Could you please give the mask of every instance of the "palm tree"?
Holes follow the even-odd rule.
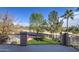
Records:
[[[64,19],[67,19],[67,27],[66,30],[68,34],[68,23],[69,19],[73,19],[72,20],[74,19],[74,14],[72,10],[66,10],[64,15],[61,17],[64,17]]]

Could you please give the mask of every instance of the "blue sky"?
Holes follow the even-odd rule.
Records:
[[[48,16],[49,12],[53,11],[51,10],[56,10],[58,12],[59,16],[64,14],[64,13],[67,9],[71,9],[75,10],[77,8],[71,7],[0,7],[0,13],[6,13],[7,10],[9,14],[12,15],[14,20],[13,20],[15,24],[19,23],[24,26],[28,25],[29,23],[29,18],[31,14],[35,12],[39,12],[43,14],[45,19],[48,19]],[[70,21],[72,25],[73,22]],[[66,23],[66,21],[63,22]],[[76,22],[78,22],[77,20]],[[74,10],[74,12],[75,12],[75,11]],[[77,12],[76,11],[76,13],[77,13]],[[76,24],[76,23],[75,22],[75,24]],[[64,25],[65,27],[65,24]]]

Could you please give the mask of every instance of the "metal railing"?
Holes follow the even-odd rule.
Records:
[[[17,44],[15,45],[20,44],[24,41],[22,40],[26,40],[26,44],[29,39],[27,37],[28,35],[34,37],[36,37],[37,35],[37,33],[29,32],[22,32],[24,33],[16,34],[7,34],[7,37],[9,38],[5,38],[0,35],[0,40],[3,40],[1,39],[6,40],[4,43],[0,43],[1,44]],[[47,34],[39,33],[38,35],[39,37],[43,37],[42,36],[53,38],[51,37],[52,35],[51,34]],[[58,39],[60,36],[58,35],[53,35],[55,36],[53,37]],[[5,37],[6,37],[6,36],[5,35]]]
[[[2,43],[1,38],[2,40],[6,39],[8,40],[3,43],[4,44],[21,44],[21,39],[24,40],[22,39],[26,39],[27,40],[26,36],[25,38],[21,38],[23,37],[28,35],[32,35],[33,36],[38,34],[34,33],[23,33],[21,34],[8,34],[8,38],[4,38],[4,37],[0,35],[0,40]],[[71,46],[75,47],[79,49],[79,36],[73,35],[74,34],[69,34],[69,37],[67,41],[67,44]],[[60,35],[54,35],[54,38],[60,39]],[[38,35],[44,35],[50,37],[52,36],[48,34],[41,34],[41,33]],[[27,42],[26,41],[26,43],[27,43]]]

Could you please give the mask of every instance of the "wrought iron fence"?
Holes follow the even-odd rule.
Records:
[[[24,43],[25,39],[26,40],[26,44],[28,40],[32,40],[27,38],[32,37],[33,38],[37,36],[37,34],[36,33],[28,32],[22,32],[24,33],[16,34],[10,34],[6,35],[6,36],[1,34],[0,37],[0,44],[19,44]],[[38,35],[39,37],[43,37],[43,36],[52,38],[52,35],[51,34],[47,34],[39,33]],[[54,38],[59,39],[60,35],[54,35]],[[24,40],[24,41],[23,42],[23,40]]]

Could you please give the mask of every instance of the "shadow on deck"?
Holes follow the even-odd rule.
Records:
[[[77,50],[71,47],[68,47],[60,45],[30,45],[26,46],[12,45],[0,45],[0,51],[3,52],[79,52]]]

